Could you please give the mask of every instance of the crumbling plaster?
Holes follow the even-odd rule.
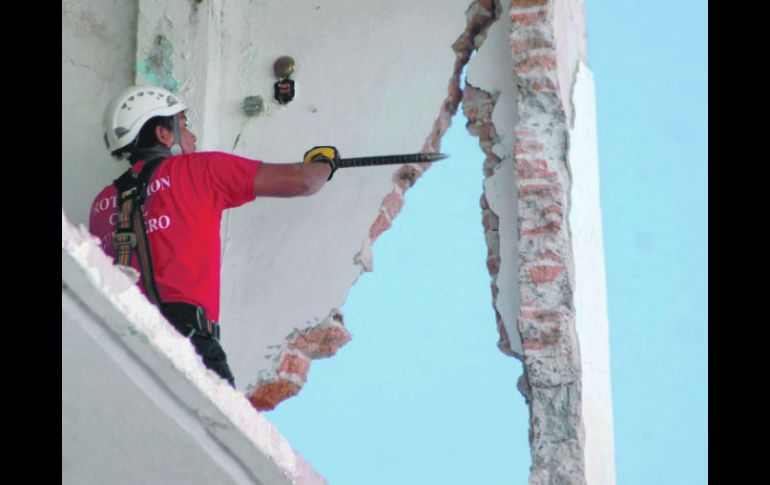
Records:
[[[470,132],[478,138],[484,154],[485,191],[481,199],[482,221],[489,250],[487,264],[492,280],[493,303],[497,314],[500,350],[524,361],[524,373],[517,384],[530,406],[530,441],[533,461],[530,483],[614,483],[614,471],[606,307],[598,185],[593,88],[587,65],[582,1],[511,0],[510,12],[491,27],[483,48],[469,64],[463,106]],[[589,356],[582,356],[581,344],[592,350]],[[581,84],[577,84],[579,65]]]

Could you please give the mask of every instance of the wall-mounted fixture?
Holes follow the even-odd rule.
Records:
[[[275,76],[279,79],[274,85],[274,98],[281,104],[287,104],[292,101],[295,95],[295,82],[289,77],[294,73],[295,67],[295,60],[289,56],[283,56],[276,60],[273,67]]]
[[[249,96],[244,99],[242,106],[243,109],[246,114],[251,117],[256,116],[262,113],[265,109],[264,104],[264,99],[260,96]]]

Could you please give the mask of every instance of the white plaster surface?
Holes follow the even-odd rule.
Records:
[[[558,59],[557,64],[559,96],[562,101],[569,127],[573,127],[576,109],[571,99],[572,86],[575,81],[576,72],[579,62],[588,62],[586,34],[585,27],[585,11],[584,0],[553,0],[553,21],[554,37]]]
[[[503,15],[490,27],[483,45],[468,64],[465,82],[498,97],[491,117],[498,135],[491,150],[503,160],[493,175],[484,181],[484,189],[490,208],[499,216],[500,267],[496,282],[499,292],[495,305],[502,318],[510,340],[511,351],[521,356],[523,352],[517,321],[521,301],[518,281],[519,269],[518,240],[518,201],[513,160],[513,151],[516,141],[515,128],[518,118],[516,107],[518,92],[516,87],[510,43],[511,20],[509,15]],[[479,152],[480,162],[483,154]]]
[[[306,150],[316,145],[331,144],[338,147],[343,157],[419,152],[430,133],[445,97],[455,58],[451,45],[465,28],[467,1],[451,0],[437,10],[433,5],[402,0],[361,2],[348,0],[325,3],[290,1],[258,4],[224,1],[222,92],[219,116],[220,146],[241,155],[274,163],[299,162]],[[222,322],[223,338],[239,388],[254,382],[276,355],[277,348],[295,328],[303,329],[318,322],[345,302],[348,290],[364,269],[353,260],[362,248],[383,199],[393,188],[392,178],[399,166],[340,170],[320,193],[305,199],[261,199],[229,212],[223,223]],[[296,99],[285,107],[273,102],[273,61],[286,54],[296,59]],[[247,119],[239,107],[245,97],[259,95],[266,99],[267,114]],[[423,33],[430,24],[431,36]],[[376,242],[372,255],[376,265]]]
[[[593,76],[587,65],[580,62],[572,97],[576,115],[574,127],[570,132],[570,144],[568,158],[572,179],[569,223],[572,239],[576,278],[574,300],[576,315],[576,327],[581,351],[582,387],[582,409],[585,432],[585,466],[587,484],[606,485],[615,485],[614,446],[611,391],[609,343],[609,333],[602,225],[601,220],[594,83]]]
[[[126,166],[112,159],[106,151],[101,125],[103,110],[111,97],[132,84],[134,75],[137,2],[120,0],[62,0],[62,205],[75,223],[87,223],[90,206],[97,192],[125,171]]]
[[[325,483],[289,445],[272,424],[255,411],[244,397],[204,366],[187,340],[176,332],[141,294],[131,279],[115,267],[84,228],[71,225],[62,212],[62,477],[64,483],[317,483]]]

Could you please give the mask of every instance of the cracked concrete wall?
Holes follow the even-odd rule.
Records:
[[[487,264],[492,280],[493,303],[497,314],[500,350],[523,361],[524,373],[517,384],[530,406],[531,483],[615,483],[605,286],[598,185],[593,85],[587,65],[583,5],[580,0],[511,0],[509,12],[492,26],[478,55],[469,64],[463,102],[470,133],[478,137],[484,154],[485,191],[481,199],[482,221],[489,249]]]

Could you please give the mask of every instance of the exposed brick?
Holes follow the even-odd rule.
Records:
[[[564,270],[564,268],[560,266],[553,266],[542,265],[534,267],[529,270],[531,281],[535,284],[549,283],[555,280]]]
[[[532,196],[541,197],[555,197],[559,195],[560,191],[560,184],[530,184],[519,188],[518,194],[520,199],[523,198]]]
[[[488,202],[486,198],[485,193],[482,193],[479,203],[480,203],[480,207],[483,209],[489,209],[489,207]]]
[[[492,176],[494,172],[494,168],[502,163],[502,160],[498,157],[493,155],[486,158],[482,166],[484,173],[485,177]]]
[[[484,210],[482,217],[482,223],[485,231],[495,230],[499,230],[499,217],[495,213],[490,210]]]
[[[486,10],[491,12],[494,7],[494,0],[476,0],[478,5],[482,7]]]
[[[552,221],[544,225],[530,230],[526,230],[522,231],[522,235],[527,236],[534,236],[548,234],[554,234],[558,233],[561,227],[561,223],[558,221]]]
[[[511,19],[514,25],[514,28],[519,25],[524,26],[531,26],[537,23],[544,23],[547,19],[547,11],[548,10],[544,9],[539,11],[530,13],[519,13],[511,15]]]
[[[555,326],[546,330],[534,329],[522,333],[522,345],[525,350],[539,350],[557,344],[560,340],[562,335],[561,326]]]
[[[537,258],[540,260],[550,260],[560,262],[564,261],[563,260],[563,258],[556,253],[550,250],[546,250],[537,254]]]
[[[535,140],[526,140],[520,139],[516,145],[514,149],[514,154],[518,155],[530,153],[538,153],[542,151],[544,147],[542,143]]]
[[[318,325],[298,334],[288,348],[299,350],[309,357],[313,359],[328,357],[332,356],[343,346],[350,341],[352,337],[348,331],[341,327],[326,325]]]
[[[300,378],[303,382],[306,381],[308,372],[310,367],[310,359],[301,352],[293,353],[286,352],[282,356],[278,371],[289,374],[295,375]]]
[[[395,218],[402,208],[404,204],[403,196],[399,190],[395,189],[386,196],[382,203],[382,206],[388,214],[390,216],[391,220]]]
[[[275,408],[280,402],[296,395],[300,391],[300,386],[290,381],[283,379],[277,379],[277,380],[260,385],[257,389],[247,396],[253,407],[260,411],[271,410]]]
[[[526,8],[539,5],[546,5],[550,0],[510,0],[511,8]]]
[[[542,81],[536,79],[531,81],[531,88],[536,91],[545,92],[554,92],[558,89],[556,86],[550,79],[546,78]]]
[[[495,276],[499,273],[500,257],[490,257],[492,258],[487,258],[486,262],[487,268],[491,276]]]
[[[562,206],[557,204],[553,204],[541,210],[541,216],[545,217],[549,214],[556,214],[561,215],[563,214],[563,210]]]
[[[521,310],[520,314],[522,318],[531,319],[536,321],[540,323],[548,323],[557,322],[561,320],[564,316],[561,311],[555,310],[547,310],[534,310],[530,311],[526,310]]]
[[[537,37],[525,37],[527,38],[513,40],[511,41],[512,51],[514,58],[518,55],[531,50],[550,48],[555,48],[554,44],[550,40]]]
[[[372,241],[376,240],[379,236],[391,226],[391,223],[388,217],[385,213],[381,211],[370,228],[369,237]]]
[[[529,57],[517,64],[513,70],[518,74],[525,74],[530,72],[535,69],[555,70],[556,66],[556,57],[553,55],[540,55]]]
[[[404,192],[413,186],[417,179],[421,176],[421,172],[416,167],[409,165],[403,165],[396,173],[393,178],[394,184],[400,188]]]
[[[557,176],[557,172],[549,171],[547,162],[543,159],[529,160],[517,158],[516,163],[516,175],[521,179],[532,179],[536,178],[545,179],[555,179]]]

